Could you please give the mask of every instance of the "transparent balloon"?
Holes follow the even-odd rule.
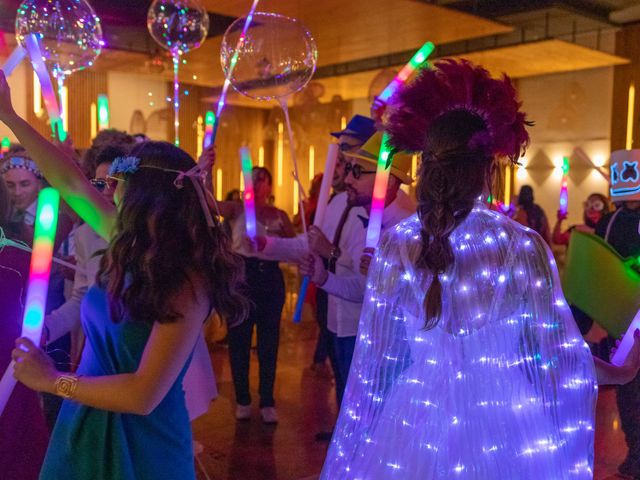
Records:
[[[180,55],[201,46],[207,36],[209,28],[209,17],[207,12],[198,0],[155,0],[150,6],[147,17],[147,27],[154,40],[162,47],[170,51],[175,55]]]
[[[246,96],[260,100],[281,99],[301,90],[309,81],[315,71],[317,60],[317,49],[315,41],[304,25],[295,19],[272,13],[255,13],[246,34],[245,40],[240,49],[230,80],[235,89]],[[240,18],[231,24],[225,33],[221,48],[221,63],[226,76],[228,75],[246,18]]]
[[[15,24],[16,38],[20,45],[25,47],[25,37],[30,34],[37,34],[40,38],[40,44],[47,64],[56,76],[67,76],[73,72],[92,66],[104,45],[100,21],[91,6],[84,0],[25,0],[18,7]]]

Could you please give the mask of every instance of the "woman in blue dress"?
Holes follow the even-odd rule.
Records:
[[[53,393],[66,398],[53,433],[41,474],[41,479],[195,479],[190,426],[182,388],[182,380],[203,323],[213,309],[234,323],[246,317],[247,303],[237,288],[242,276],[241,260],[233,253],[216,217],[212,216],[206,201],[202,170],[187,153],[167,143],[147,142],[134,147],[129,157],[119,158],[112,164],[110,181],[117,183],[113,206],[91,186],[73,160],[39,134],[13,110],[5,76],[0,72],[0,120],[9,127],[38,164],[47,180],[60,191],[67,203],[98,233],[110,242],[101,264],[97,285],[88,292],[82,306],[82,320],[87,340],[77,375],[58,372],[47,356],[27,339],[19,339],[12,355],[16,362],[15,375],[18,380],[37,391]]]

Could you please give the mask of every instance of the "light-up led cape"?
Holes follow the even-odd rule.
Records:
[[[443,286],[443,312],[435,329],[424,331],[423,300],[432,275],[414,267],[421,248],[420,223],[415,214],[392,230],[384,238],[369,275],[355,353],[340,414],[321,477],[327,480],[350,479],[400,479],[551,480],[592,478],[595,405],[597,394],[594,364],[563,297],[555,264],[547,247],[536,233],[479,204],[450,236],[456,261],[441,278]]]

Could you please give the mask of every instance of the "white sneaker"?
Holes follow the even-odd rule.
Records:
[[[251,405],[240,405],[238,404],[236,408],[235,416],[237,420],[247,420],[251,418],[251,417],[252,412]]]
[[[278,416],[275,407],[265,407],[260,409],[261,414],[263,422],[267,424],[274,424],[278,423]]]

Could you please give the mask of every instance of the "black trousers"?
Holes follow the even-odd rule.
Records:
[[[332,347],[331,340],[327,326],[328,304],[328,294],[323,290],[317,287],[316,294],[316,318],[319,329],[316,346],[313,359],[313,363],[324,363],[329,355]]]
[[[252,303],[249,316],[243,323],[229,329],[229,349],[231,369],[235,389],[236,401],[238,405],[248,405],[252,402],[249,387],[249,372],[251,343],[254,324],[257,330],[257,348],[259,367],[259,385],[260,407],[271,407],[275,405],[273,392],[275,380],[281,317],[285,299],[284,279],[277,262],[264,261],[253,258],[245,258],[245,268],[247,288],[246,293]]]

